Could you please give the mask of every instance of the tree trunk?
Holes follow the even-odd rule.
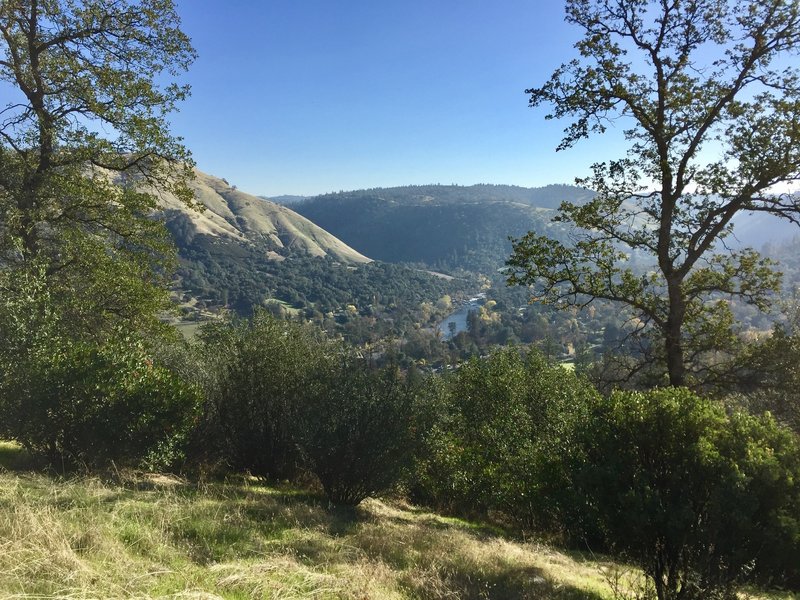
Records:
[[[681,280],[668,280],[669,313],[664,330],[664,338],[666,361],[670,385],[674,387],[684,386],[686,382],[685,377],[685,371],[684,356],[682,344],[682,328],[685,318],[686,307],[681,288]]]

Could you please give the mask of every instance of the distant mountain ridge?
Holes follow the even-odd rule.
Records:
[[[402,203],[421,203],[433,201],[439,204],[448,204],[464,202],[480,202],[495,201],[520,203],[541,208],[557,209],[563,200],[581,203],[589,200],[595,195],[593,191],[568,184],[554,184],[533,188],[501,184],[478,184],[466,186],[457,185],[427,184],[356,190],[325,194],[305,199],[312,202],[322,199],[365,196],[376,196]]]
[[[765,246],[786,243],[800,235],[800,227],[786,219],[765,213],[755,213],[741,212],[733,218],[734,228],[734,236],[732,240],[728,240],[728,244],[736,247],[747,246],[760,250]]]
[[[567,233],[563,225],[551,222],[561,201],[586,202],[593,196],[591,191],[567,185],[527,188],[499,185],[453,186],[432,185],[385,188],[328,194],[292,203],[291,208],[239,191],[220,178],[198,171],[191,185],[197,202],[206,208],[201,212],[190,209],[173,196],[161,195],[161,212],[179,250],[178,286],[192,297],[214,306],[227,306],[246,315],[254,306],[277,300],[297,309],[314,305],[314,312],[336,312],[348,304],[366,305],[381,296],[386,304],[435,300],[447,291],[419,268],[454,272],[460,269],[488,274],[503,266],[512,249],[508,237],[519,237],[532,230],[561,239]],[[786,230],[760,215],[744,218],[736,229],[748,243]]]
[[[511,250],[509,237],[518,237],[530,230],[544,231],[549,228],[554,211],[562,201],[585,202],[593,197],[593,191],[567,185],[552,185],[541,188],[525,188],[517,186],[480,184],[471,186],[429,185],[380,188],[322,195],[294,204],[293,209],[319,225],[355,249],[378,260],[390,262],[417,262],[439,269],[494,270],[503,265]]]
[[[265,196],[261,195],[258,197],[264,200],[287,206],[297,203],[310,198],[312,196],[293,195]]]

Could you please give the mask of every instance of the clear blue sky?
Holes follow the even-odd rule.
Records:
[[[340,0],[177,0],[185,31],[191,36],[199,57],[186,77],[194,92],[172,119],[174,133],[184,137],[201,170],[227,179],[249,193],[268,195],[293,194],[309,195],[331,191],[426,183],[504,183],[529,186],[572,182],[575,176],[587,174],[591,162],[623,155],[619,132],[586,142],[571,150],[555,153],[564,124],[544,120],[545,110],[528,108],[524,89],[543,83],[558,65],[573,57],[577,32],[564,23],[562,3],[556,0]]]

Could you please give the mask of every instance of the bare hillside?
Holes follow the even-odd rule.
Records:
[[[189,209],[172,195],[162,195],[161,202],[164,212],[173,218],[178,214],[189,223],[194,233],[246,242],[267,241],[275,251],[270,253],[272,258],[297,252],[314,256],[331,256],[346,263],[366,263],[370,260],[334,236],[288,208],[238,190],[224,180],[196,170],[196,178],[190,184],[195,193],[196,201],[206,208],[202,212]]]

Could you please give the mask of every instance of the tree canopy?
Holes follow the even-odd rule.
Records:
[[[0,4],[0,81],[10,93],[0,111],[0,284],[6,297],[21,296],[19,271],[45,278],[50,298],[61,303],[63,321],[94,335],[116,321],[136,326],[154,314],[164,297],[162,264],[171,254],[163,226],[150,218],[158,190],[168,188],[190,201],[184,181],[190,168],[188,152],[170,132],[166,117],[189,90],[174,81],[195,57],[188,37],[181,31],[172,0],[10,0]]]
[[[800,178],[800,72],[794,61],[800,47],[800,3],[792,0],[567,0],[566,19],[584,32],[576,47],[580,56],[558,68],[543,86],[527,90],[531,106],[552,105],[548,118],[569,119],[559,151],[593,134],[603,134],[611,124],[622,124],[630,146],[626,157],[595,164],[591,176],[577,181],[598,193],[586,204],[562,203],[558,220],[575,226],[570,244],[530,233],[514,242],[509,282],[531,286],[534,297],[565,306],[584,305],[598,298],[626,304],[635,320],[632,334],[647,338],[639,366],[656,362],[665,366],[672,386],[713,376],[709,355],[734,340],[728,300],[735,299],[767,309],[770,293],[780,288],[780,276],[754,250],[729,251],[725,244],[736,213],[761,211],[800,223],[800,198],[783,190]],[[649,259],[650,270],[633,270],[630,259]]]
[[[171,0],[9,0],[0,2],[0,83],[7,99],[0,108],[0,407],[4,435],[64,460],[98,464],[113,458],[115,450],[142,456],[164,438],[164,423],[178,418],[192,402],[192,393],[161,367],[154,366],[142,336],[162,329],[158,314],[168,301],[167,268],[172,252],[164,226],[152,218],[159,190],[171,190],[190,202],[185,179],[190,166],[188,153],[169,131],[166,116],[189,90],[170,81],[189,65],[195,53],[182,31]]]

